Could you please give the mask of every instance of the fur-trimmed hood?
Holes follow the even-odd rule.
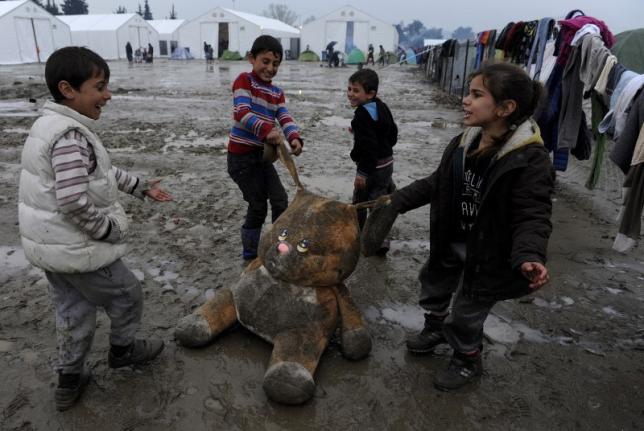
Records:
[[[520,124],[510,138],[499,150],[493,160],[498,160],[513,151],[530,144],[538,144],[543,145],[543,141],[540,134],[540,129],[534,120],[530,119]],[[463,148],[465,154],[467,154],[467,150],[475,139],[480,134],[482,129],[479,127],[469,127],[463,132],[459,146]]]

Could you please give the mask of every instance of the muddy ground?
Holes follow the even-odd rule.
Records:
[[[125,63],[111,62],[113,99],[103,113],[98,132],[112,154],[114,164],[147,177],[159,177],[176,198],[171,204],[142,203],[128,196],[122,197],[134,226],[127,263],[142,281],[145,297],[142,333],[166,339],[166,348],[158,361],[143,369],[114,371],[107,367],[109,320],[99,312],[98,327],[89,363],[93,377],[79,404],[65,414],[54,411],[53,395],[56,379],[51,367],[56,355],[54,315],[43,273],[27,263],[20,245],[17,222],[17,182],[22,144],[46,93],[42,65],[0,67],[0,414],[0,430],[67,430],[348,429],[538,429],[640,429],[644,427],[644,258],[641,247],[625,256],[610,250],[616,230],[613,207],[599,208],[565,175],[559,177],[554,206],[554,231],[550,245],[551,284],[529,298],[498,303],[486,325],[485,374],[478,383],[458,393],[439,393],[431,384],[434,372],[446,366],[450,352],[446,348],[431,356],[415,356],[405,351],[404,336],[422,326],[422,314],[417,305],[417,272],[428,253],[428,207],[401,216],[393,229],[392,250],[386,258],[363,258],[347,284],[367,319],[375,344],[370,357],[353,363],[343,358],[336,342],[331,344],[319,363],[315,398],[301,407],[285,407],[268,401],[260,384],[272,347],[239,327],[225,334],[209,347],[189,351],[172,340],[175,322],[223,286],[234,284],[242,268],[238,230],[246,209],[239,192],[226,173],[225,142],[231,115],[231,82],[238,73],[249,68],[245,63],[219,63],[209,70],[199,61],[185,63],[162,61],[132,69]],[[303,182],[312,191],[349,202],[354,168],[348,157],[351,141],[347,129],[352,112],[345,101],[344,87],[353,68],[331,69],[291,61],[283,65],[275,82],[287,91],[289,107],[304,132],[305,151],[297,160]],[[382,69],[380,95],[389,105],[400,127],[394,178],[399,186],[430,174],[448,140],[460,131],[460,113],[411,66]],[[295,189],[284,168],[279,170],[291,197]]]

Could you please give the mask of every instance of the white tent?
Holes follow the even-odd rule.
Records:
[[[354,48],[358,48],[366,54],[369,43],[374,46],[375,56],[378,55],[379,45],[383,46],[386,51],[395,51],[398,44],[398,32],[394,26],[371,16],[351,6],[346,5],[318,19],[303,25],[301,29],[301,43],[303,47],[307,47],[314,52],[320,54],[325,50],[328,43],[336,40],[335,50],[342,51],[348,54]]]
[[[94,51],[106,59],[126,59],[125,46],[129,40],[134,50],[140,47],[146,49],[149,43],[154,47],[158,47],[158,33],[150,24],[137,14],[101,14],[96,15],[75,15],[59,16],[62,20],[68,24],[71,30],[72,44],[80,46],[84,46]]]
[[[225,49],[232,51],[237,51],[243,56],[250,50],[253,42],[259,35],[268,34],[280,39],[284,50],[288,50],[294,55],[299,54],[299,30],[280,21],[265,17],[218,7],[200,16],[185,23],[179,30],[179,45],[188,48],[196,58],[205,58],[203,47],[204,42],[213,46],[215,56],[219,58]]]
[[[159,43],[157,52],[159,56],[170,56],[174,50],[178,46],[179,36],[179,29],[186,20],[180,19],[165,19],[163,20],[149,20],[148,23],[154,27],[159,36]]]
[[[39,6],[28,0],[18,1],[0,1],[0,64],[11,64],[37,62],[45,62],[52,52],[57,49],[71,44],[71,38],[69,26]]]

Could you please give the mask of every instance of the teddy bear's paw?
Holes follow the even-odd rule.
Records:
[[[311,374],[305,367],[298,363],[294,362],[280,362],[271,366],[267,371],[264,378],[263,387],[270,399],[285,404],[301,404],[307,401],[313,396],[315,389],[315,383]]]
[[[354,360],[361,359],[370,353],[372,346],[372,341],[369,333],[365,327],[361,327],[351,330],[347,330],[342,333],[342,353],[346,358]]]
[[[213,338],[211,329],[206,319],[200,313],[193,313],[181,319],[178,323],[175,329],[175,339],[181,344],[188,347],[197,347],[202,346],[210,342]]]

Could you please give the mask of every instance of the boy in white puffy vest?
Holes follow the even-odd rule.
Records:
[[[23,149],[19,191],[19,219],[21,239],[28,261],[44,270],[50,284],[50,294],[55,305],[58,352],[57,370],[59,379],[55,394],[56,408],[61,411],[70,408],[79,397],[89,377],[84,371],[84,363],[91,346],[96,324],[96,308],[103,307],[111,321],[109,367],[114,368],[145,363],[156,357],[163,348],[163,341],[156,339],[142,340],[134,338],[142,315],[142,293],[139,281],[121,260],[127,250],[128,219],[118,200],[118,190],[129,193],[141,199],[147,196],[157,201],[169,201],[173,198],[159,186],[159,180],[146,182],[111,165],[109,154],[92,129],[111,96],[108,86],[110,72],[107,64],[100,56],[88,49],[79,47],[65,47],[54,52],[47,61],[45,71],[46,82],[54,100],[45,103],[41,117],[33,124]]]

